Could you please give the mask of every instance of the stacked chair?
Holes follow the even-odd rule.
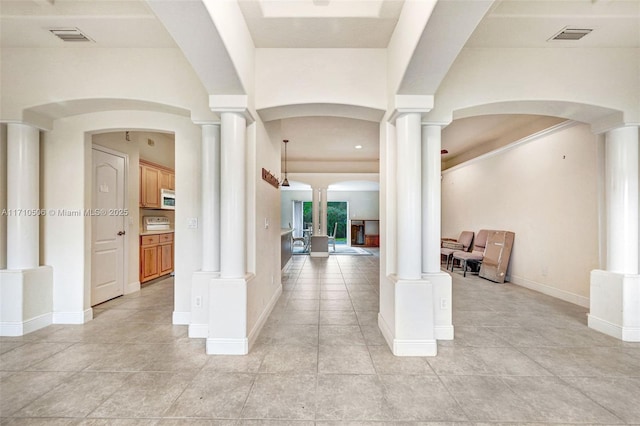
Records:
[[[452,254],[451,271],[453,271],[456,259],[463,270],[463,276],[466,276],[467,267],[469,262],[481,263],[483,261],[487,244],[487,240],[489,235],[489,231],[483,229],[478,232],[475,238],[472,252],[464,251],[465,250],[454,251]]]
[[[441,256],[444,256],[446,264],[445,269],[448,269],[449,262],[452,258],[454,252],[461,251],[468,252],[471,247],[474,237],[474,232],[470,231],[462,231],[460,235],[457,240],[446,238],[442,240],[441,247]]]

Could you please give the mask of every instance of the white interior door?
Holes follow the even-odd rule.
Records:
[[[124,294],[124,253],[126,216],[124,215],[125,201],[125,158],[120,156],[108,153],[94,148],[92,164],[92,208],[89,213],[92,217],[92,269],[91,306],[95,305]]]

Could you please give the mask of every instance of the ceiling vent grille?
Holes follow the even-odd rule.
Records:
[[[568,28],[566,27],[549,39],[549,41],[560,40],[564,40],[575,41],[581,39],[593,31],[593,29],[589,29],[583,28],[582,29],[576,28]]]
[[[81,31],[77,28],[57,28],[55,29],[49,29],[50,32],[65,42],[89,42],[94,41],[91,39]]]

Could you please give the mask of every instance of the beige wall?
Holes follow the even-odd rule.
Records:
[[[598,268],[598,243],[596,138],[585,124],[577,124],[540,137],[527,143],[466,163],[442,173],[442,236],[455,238],[462,230],[501,229],[515,232],[515,241],[509,271],[510,281],[588,307],[590,270]]]
[[[280,251],[276,249],[280,244],[280,190],[272,186],[262,179],[261,171],[263,167],[279,175],[281,143],[279,139],[270,139],[262,122],[258,119],[251,127],[248,152],[248,186],[247,190],[249,198],[247,205],[248,241],[248,271],[255,273],[256,277],[247,284],[247,332],[251,333],[265,314],[270,302],[277,295],[281,284]]]

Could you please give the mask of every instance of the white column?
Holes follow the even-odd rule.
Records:
[[[7,136],[6,127],[0,126],[0,211],[7,208],[6,189],[7,191],[7,176],[6,172],[7,168]],[[6,269],[6,256],[7,252],[6,248],[7,238],[7,216],[0,214],[0,270]]]
[[[221,239],[220,228],[220,126],[215,124],[202,125],[202,245],[202,272],[213,272],[220,271],[220,243]]]
[[[321,204],[321,208],[322,214],[320,218],[320,235],[327,235],[328,226],[327,222],[328,218],[327,209],[327,188],[321,188],[320,190]]]
[[[221,197],[220,201],[221,241],[224,241],[225,247],[220,254],[220,268],[222,278],[244,278],[246,271],[246,214],[245,210],[246,184],[245,144],[246,134],[246,120],[243,115],[233,112],[221,112]]]
[[[312,191],[312,235],[319,235],[319,208],[320,210],[319,201],[319,194],[320,192],[318,188],[313,188]]]
[[[639,236],[638,232],[639,212],[639,189],[638,185],[639,171],[638,126],[629,126],[615,129],[606,133],[606,175],[607,235],[607,271],[629,274],[639,274]]]
[[[39,267],[39,217],[36,212],[39,208],[39,129],[22,124],[8,123],[7,128],[7,138],[8,142],[7,151],[7,210],[13,212],[7,216],[7,269],[31,269]]]
[[[440,273],[440,251],[441,227],[441,127],[437,125],[423,125],[422,130],[422,225],[422,272],[427,273]]]
[[[421,197],[422,193],[421,184],[422,180],[421,171],[421,113],[407,113],[396,119],[397,139],[397,272],[398,279],[411,280],[421,279],[422,265],[422,243],[421,238],[422,206]]]

